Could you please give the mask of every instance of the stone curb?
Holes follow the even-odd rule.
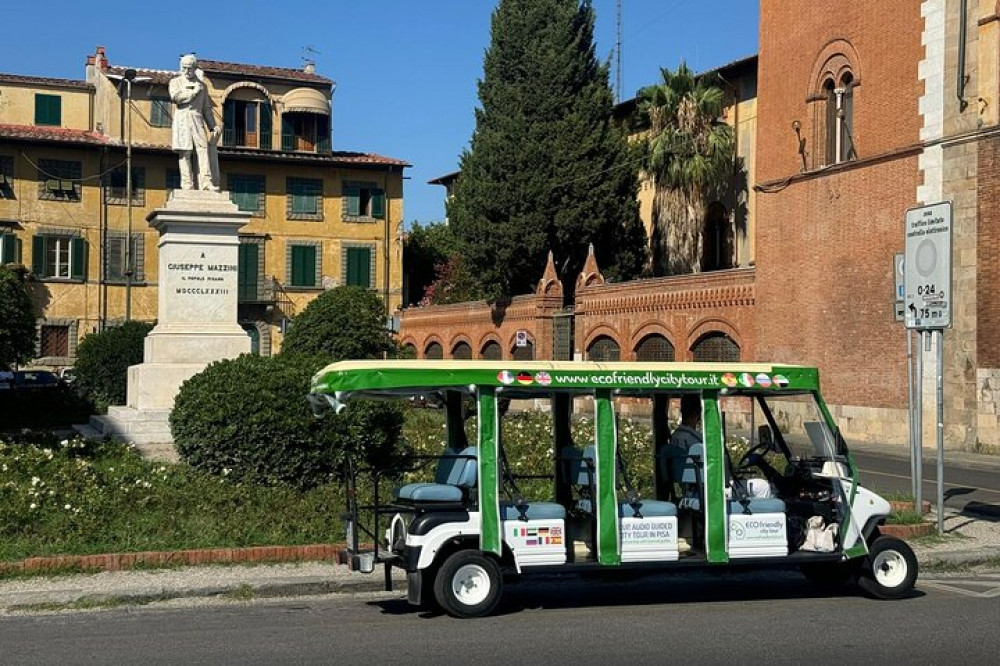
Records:
[[[89,572],[130,570],[143,567],[194,566],[208,564],[276,563],[312,561],[324,561],[339,562],[345,546],[341,544],[314,544],[299,546],[270,546],[238,548],[193,549],[174,551],[152,551],[129,553],[68,556],[33,557],[17,562],[0,563],[0,573],[37,573],[51,571],[79,570]]]

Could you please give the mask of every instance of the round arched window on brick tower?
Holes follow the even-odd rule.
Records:
[[[498,361],[503,359],[501,345],[495,341],[488,341],[483,346],[481,350],[481,358],[485,360],[494,360]]]
[[[587,360],[593,361],[615,362],[620,361],[621,356],[619,344],[612,338],[608,336],[600,336],[593,340],[587,350]]]
[[[697,362],[740,362],[740,348],[734,340],[724,333],[718,332],[712,332],[703,336],[695,343],[691,349],[693,360]]]
[[[803,155],[803,167],[810,169],[833,165],[857,159],[858,155],[855,127],[855,105],[858,88],[861,82],[859,56],[852,44],[846,40],[838,39],[827,43],[817,56],[810,75],[807,99],[812,117],[812,148],[809,152],[811,163],[807,166]]]
[[[636,361],[643,362],[673,362],[675,359],[675,348],[667,338],[662,335],[654,333],[646,336],[636,345],[635,352]]]
[[[441,344],[437,342],[432,342],[425,347],[424,356],[427,359],[432,359],[436,360],[443,359],[443,349]]]
[[[453,346],[452,351],[452,359],[468,360],[472,359],[472,349],[470,345],[464,341],[460,341]]]

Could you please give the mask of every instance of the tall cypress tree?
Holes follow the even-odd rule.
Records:
[[[636,155],[629,146],[623,129],[611,117],[613,99],[608,80],[608,66],[596,60],[593,38],[595,15],[590,0],[501,0],[492,17],[491,43],[485,55],[483,79],[479,83],[480,108],[476,109],[476,127],[469,149],[461,155],[461,173],[448,214],[469,266],[474,267],[482,297],[496,299],[531,292],[540,276],[548,250],[552,250],[567,297],[572,297],[575,278],[583,266],[589,244],[593,244],[601,269],[609,279],[622,280],[636,276],[646,261],[646,236],[638,216]]]

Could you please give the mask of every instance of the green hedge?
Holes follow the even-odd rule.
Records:
[[[110,328],[102,332],[89,334],[83,338],[77,349],[76,374],[76,388],[81,394],[90,399],[101,413],[106,412],[109,405],[122,405],[126,402],[128,366],[143,363],[144,339],[152,329],[152,325],[144,322],[130,321],[118,327]]]
[[[194,467],[218,475],[266,484],[288,483],[303,487],[311,487],[336,479],[348,457],[359,464],[384,465],[400,452],[400,435],[403,419],[402,406],[391,402],[354,402],[343,414],[316,419],[306,399],[312,375],[328,361],[327,357],[289,354],[274,357],[244,356],[214,363],[182,385],[170,417],[171,429],[180,456]]]
[[[0,390],[0,431],[15,431],[24,428],[46,428],[67,427],[75,424],[88,422],[93,406],[69,387],[62,385],[41,388]]]

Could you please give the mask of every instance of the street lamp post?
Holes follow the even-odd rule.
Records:
[[[108,77],[125,84],[125,103],[128,108],[128,112],[123,114],[122,121],[125,125],[126,159],[126,205],[127,231],[124,246],[125,306],[125,321],[131,321],[131,297],[132,281],[134,275],[132,241],[132,188],[133,184],[132,165],[132,84],[136,82],[143,82],[152,80],[148,77],[138,77],[135,69],[129,68],[121,75],[107,74]]]

